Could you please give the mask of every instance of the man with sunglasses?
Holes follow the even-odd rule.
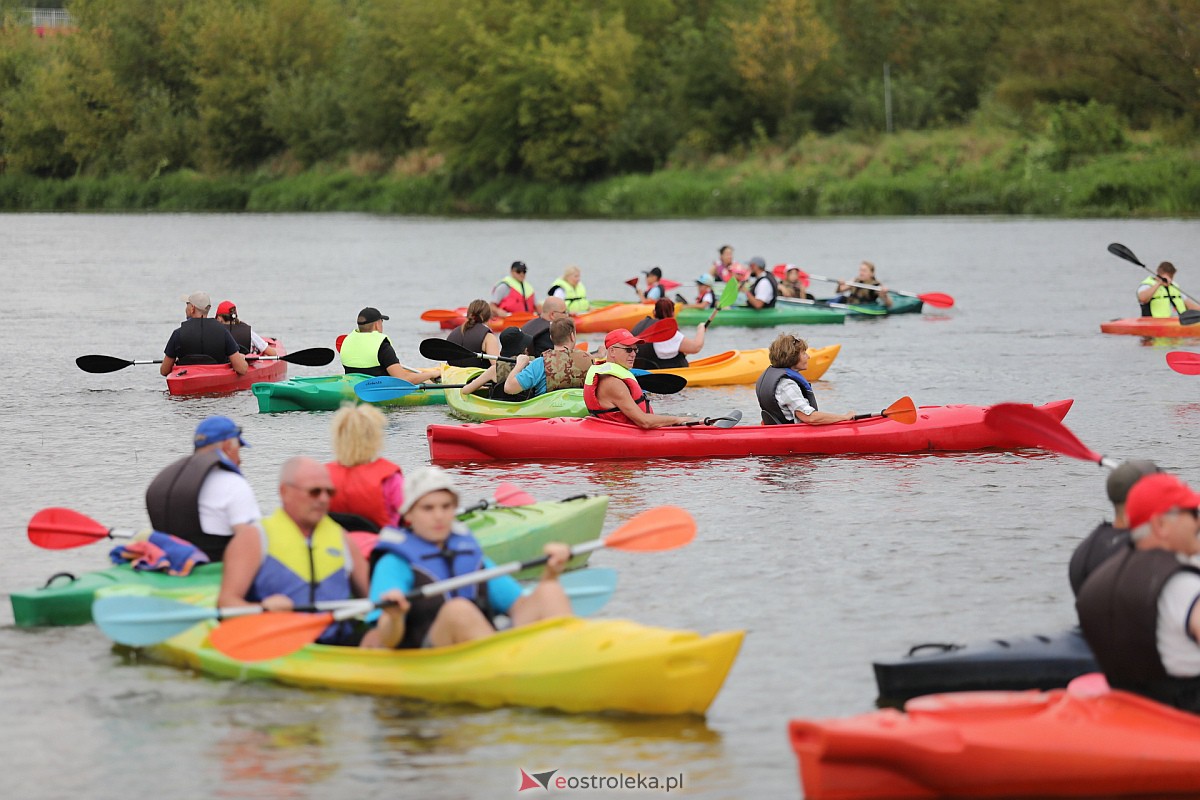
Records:
[[[493,314],[499,317],[505,317],[518,312],[536,312],[538,307],[534,290],[531,284],[526,282],[527,266],[523,261],[514,261],[510,268],[510,274],[495,285],[490,302]]]
[[[232,536],[247,531],[257,534],[257,524],[262,515],[252,489],[240,471],[240,451],[245,444],[241,428],[227,416],[211,416],[201,421],[195,429],[193,454],[178,460],[161,471],[153,480],[146,492],[146,506],[153,528],[191,542],[207,554],[212,562],[221,561]]]
[[[369,574],[366,560],[341,527],[327,515],[336,490],[325,466],[311,458],[299,456],[288,460],[281,469],[279,491],[281,507],[262,522],[262,532],[256,529],[238,533],[227,548],[218,603],[220,607],[259,605],[270,611],[289,611],[297,606],[326,601],[336,601],[368,596]],[[332,623],[315,641],[323,644],[358,645],[362,629],[353,620]]]
[[[249,366],[237,343],[227,328],[219,320],[206,318],[212,304],[208,292],[198,291],[184,297],[186,320],[172,333],[164,350],[164,358],[160,366],[160,374],[167,377],[177,364],[229,364],[238,375],[246,375]]]
[[[608,333],[604,343],[607,350],[607,362],[589,368],[584,381],[584,402],[590,415],[647,429],[694,422],[693,418],[657,414],[653,413],[649,401],[631,371],[638,352],[638,346],[644,342],[623,328]]]
[[[1076,606],[1083,633],[1110,685],[1195,713],[1200,713],[1200,570],[1193,559],[1200,553],[1200,496],[1174,475],[1158,473],[1141,477],[1129,492],[1125,503],[1132,545],[1103,563],[1084,582],[1078,594]]]

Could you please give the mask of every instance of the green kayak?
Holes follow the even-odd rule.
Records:
[[[464,514],[460,518],[478,538],[488,556],[497,563],[534,558],[540,555],[545,542],[559,541],[572,545],[599,537],[608,505],[608,496],[580,496],[556,502],[543,502],[522,506],[494,506]],[[76,577],[66,573],[56,575],[39,588],[11,593],[11,601],[16,625],[21,627],[78,625],[90,622],[93,596],[98,589],[119,585],[148,587],[155,590],[200,589],[219,586],[222,572],[220,563],[197,566],[188,577],[173,577],[160,572],[136,571],[126,566],[115,566]],[[586,554],[572,560],[571,567],[582,566],[587,558]],[[535,569],[517,575],[522,579],[536,576],[541,570]]]
[[[923,308],[923,303],[919,297],[898,294],[889,292],[893,304],[890,309],[880,303],[856,304],[853,308],[862,309],[866,314],[848,311],[848,316],[856,318],[866,318],[873,312],[879,312],[887,316],[908,313],[920,313]],[[822,302],[836,301],[836,298],[824,298]]]
[[[523,418],[586,417],[588,413],[584,404],[582,389],[565,389],[550,392],[519,402],[496,400],[471,394],[464,395],[458,390],[448,390],[444,392],[452,413],[461,418],[479,422],[496,419]]]
[[[844,323],[847,312],[822,306],[792,305],[781,305],[757,310],[748,306],[734,306],[720,311],[709,326],[771,327],[781,325],[804,324],[839,324]],[[681,328],[696,325],[706,320],[711,312],[707,309],[685,308],[677,311],[676,318]]]
[[[353,386],[371,376],[355,374],[344,374],[331,376],[295,378],[271,383],[256,383],[250,388],[258,401],[260,414],[303,410],[336,410],[344,403],[358,403]],[[439,391],[417,391],[396,399],[381,402],[374,405],[407,407],[445,404],[445,392]]]

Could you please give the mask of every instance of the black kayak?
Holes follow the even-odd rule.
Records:
[[[1006,639],[997,639],[965,645],[932,643],[914,646],[903,658],[873,663],[879,695],[877,705],[901,707],[909,698],[929,694],[960,691],[1047,689],[1065,687],[1070,680],[1085,673],[1098,671],[1098,667],[1079,627],[1052,636],[1038,635]]]

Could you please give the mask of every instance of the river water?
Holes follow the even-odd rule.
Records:
[[[785,736],[788,718],[847,715],[873,708],[872,660],[898,656],[914,643],[1057,631],[1074,622],[1065,564],[1075,543],[1107,512],[1101,471],[1086,463],[1029,451],[1009,453],[471,466],[455,467],[466,500],[490,496],[498,480],[510,480],[543,500],[585,491],[612,495],[607,531],[648,507],[671,502],[693,512],[700,534],[687,548],[664,554],[597,553],[591,563],[620,568],[620,589],[602,614],[700,631],[746,629],[744,648],[706,719],[653,719],[438,707],[414,702],[210,680],[117,653],[95,628],[16,630],[7,601],[0,610],[0,763],[7,798],[502,797],[517,795],[520,769],[578,775],[682,776],[688,797],[798,797],[797,766]],[[1100,321],[1137,314],[1133,293],[1145,272],[1104,252],[1109,241],[1124,242],[1149,264],[1174,260],[1183,288],[1200,287],[1200,228],[1195,221],[1068,221],[995,218],[546,222],[385,218],[360,215],[0,215],[0,343],[11,394],[0,410],[3,431],[0,595],[39,584],[53,572],[102,568],[107,547],[41,551],[26,541],[25,524],[40,507],[67,506],[117,528],[147,525],[142,492],[158,469],[188,451],[192,427],[206,414],[229,414],[246,428],[244,468],[266,512],[274,508],[277,469],[292,454],[329,458],[328,413],[258,415],[252,394],[172,400],[153,365],[93,376],[74,368],[74,357],[91,352],[154,360],[183,312],[179,296],[199,288],[235,301],[244,319],[294,349],[331,345],[364,305],[378,306],[404,362],[419,365],[418,340],[439,333],[418,314],[482,296],[516,258],[527,262],[540,296],[567,263],[578,263],[592,297],[626,298],[625,279],[658,263],[672,280],[690,281],[730,242],[743,262],[754,254],[828,276],[850,276],[865,257],[892,288],[953,294],[952,310],[794,330],[817,346],[841,342],[841,355],[816,388],[822,409],[874,412],[907,393],[919,404],[1077,400],[1066,422],[1091,448],[1115,458],[1150,457],[1196,483],[1195,443],[1200,426],[1199,378],[1176,375],[1164,363],[1171,344],[1100,334]],[[386,456],[409,469],[428,462],[424,426],[447,421],[443,408],[390,412]],[[693,389],[657,402],[663,411],[706,414],[737,408],[756,418],[752,388]],[[766,346],[776,330],[712,329],[704,352]],[[291,366],[293,377],[331,371]]]

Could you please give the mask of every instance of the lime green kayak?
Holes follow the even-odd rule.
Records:
[[[609,498],[604,495],[588,497],[582,495],[557,502],[544,502],[523,506],[499,506],[471,512],[460,517],[479,540],[486,554],[497,563],[534,558],[540,555],[546,542],[557,541],[574,544],[600,537]],[[197,566],[187,577],[175,577],[160,572],[136,571],[126,566],[118,566],[77,576],[61,572],[39,588],[11,593],[10,597],[16,625],[22,627],[84,624],[91,621],[91,606],[96,590],[114,586],[142,586],[155,590],[203,589],[219,587],[222,571],[220,563]],[[586,554],[571,561],[571,567],[583,566]],[[536,577],[539,569],[517,574],[519,578]]]
[[[461,418],[479,422],[496,419],[523,418],[583,417],[589,415],[584,404],[582,389],[564,389],[539,395],[524,401],[515,402],[490,399],[471,394],[464,395],[458,390],[445,390],[446,399],[452,413]]]
[[[344,403],[358,403],[353,386],[371,377],[359,374],[344,374],[330,376],[295,378],[271,383],[256,383],[250,388],[258,401],[260,413],[271,413],[306,410],[336,410]],[[444,390],[416,391],[402,397],[377,403],[375,405],[394,407],[408,407],[446,404]]]
[[[407,650],[378,650],[313,644],[284,657],[258,662],[242,662],[228,658],[207,643],[213,621],[198,624],[178,636],[143,650],[152,659],[233,680],[271,680],[286,684],[359,693],[404,696],[433,702],[466,703],[482,707],[519,706],[556,709],[574,713],[614,711],[650,715],[704,714],[722,685],[744,638],[743,630],[704,635],[689,631],[647,627],[628,621],[560,617],[505,631],[478,640],[443,648]]]
[[[734,306],[720,311],[709,326],[771,327],[781,325],[804,324],[843,324],[847,313],[844,310],[818,306],[780,304],[773,307],[755,309],[748,306]],[[676,318],[681,328],[696,325],[707,320],[712,310],[699,308],[684,308],[677,311]]]

